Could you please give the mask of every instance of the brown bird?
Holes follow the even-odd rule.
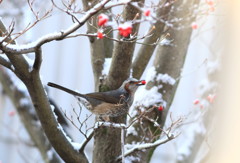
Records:
[[[49,82],[48,85],[49,86],[56,88],[71,94],[77,97],[84,106],[89,110],[96,115],[101,116],[107,116],[114,117],[119,116],[128,112],[129,108],[132,104],[134,99],[134,95],[138,87],[139,86],[144,85],[147,83],[143,80],[139,80],[132,78],[128,78],[130,79],[125,80],[121,86],[121,87],[115,90],[104,92],[97,92],[86,94],[81,94],[79,93],[59,85],[52,83]]]

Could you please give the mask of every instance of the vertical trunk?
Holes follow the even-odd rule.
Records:
[[[116,158],[121,154],[121,131],[120,129],[105,127],[101,127],[95,130],[94,143],[93,163],[114,163]],[[109,74],[107,78],[106,85],[109,89],[117,89],[122,83],[125,79],[129,77],[131,64],[132,64],[132,58],[135,46],[135,43],[119,42],[115,44],[113,52],[113,56]],[[129,20],[133,20],[133,19],[139,11],[131,5],[127,5],[124,12],[123,17],[125,21]],[[126,123],[126,115],[110,119],[111,122],[120,123]],[[139,25],[133,25],[133,33],[138,32]],[[137,2],[143,2],[142,0]]]
[[[156,56],[154,62],[154,66],[157,73],[156,75],[161,74],[167,74],[176,80],[180,76],[187,52],[191,36],[192,30],[190,27],[190,25],[194,18],[194,16],[189,19],[185,19],[188,14],[189,16],[193,14],[193,9],[194,4],[196,4],[195,0],[189,0],[184,2],[178,1],[174,2],[173,7],[179,9],[168,13],[169,15],[168,22],[174,18],[184,18],[179,22],[173,24],[173,27],[165,27],[170,35],[170,39],[173,40],[172,45],[162,45],[157,48]],[[167,115],[173,99],[178,85],[178,79],[174,85],[172,85],[160,82],[154,80],[154,81],[149,82],[146,88],[150,89],[155,86],[162,85],[161,89],[157,90],[162,94],[163,99],[166,103],[165,109],[161,112],[154,111],[148,115],[153,119],[158,119],[158,123],[162,126],[164,126]],[[142,126],[138,125],[138,124],[134,126],[135,130],[138,133],[134,135],[131,134],[127,136],[127,143],[132,143],[137,140],[141,137],[146,136],[144,140],[146,142],[148,142],[150,133],[146,130],[146,134],[142,132],[142,128],[150,128],[153,133],[158,129],[152,125],[153,124],[146,120],[144,120]],[[137,152],[132,155],[136,158],[134,162],[144,163],[150,161],[155,148],[144,151]],[[157,131],[155,136],[161,134],[161,131]],[[183,26],[184,28],[177,28]]]

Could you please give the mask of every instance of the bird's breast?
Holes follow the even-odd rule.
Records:
[[[92,112],[97,115],[107,115],[111,117],[114,117],[127,113],[129,108],[127,104],[116,104],[106,103],[102,103],[98,105],[93,108]]]

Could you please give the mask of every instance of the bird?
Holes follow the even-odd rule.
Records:
[[[127,113],[130,107],[133,103],[135,93],[138,87],[146,84],[146,80],[138,80],[134,78],[128,78],[128,79],[124,81],[120,87],[118,89],[104,92],[95,92],[86,94],[82,94],[62,86],[51,82],[48,83],[48,86],[59,89],[68,93],[78,98],[81,103],[90,111],[94,114],[101,117],[105,116],[112,117],[116,117]]]

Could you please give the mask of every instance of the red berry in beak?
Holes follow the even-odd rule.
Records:
[[[145,85],[147,83],[145,82],[147,81],[143,80],[142,79],[141,84]]]

